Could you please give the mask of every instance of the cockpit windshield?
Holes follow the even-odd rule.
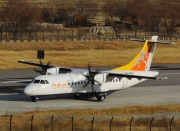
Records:
[[[41,81],[39,80],[34,80],[33,83],[39,83]]]
[[[46,80],[38,80],[36,79],[32,81],[32,83],[37,84],[48,84],[50,83]]]

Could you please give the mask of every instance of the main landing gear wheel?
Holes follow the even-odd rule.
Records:
[[[72,96],[76,99],[80,99],[80,95],[78,94],[76,94]]]
[[[36,102],[40,99],[38,97],[34,96],[31,97],[31,98],[33,102]]]
[[[98,96],[96,97],[98,101],[104,101],[105,97],[106,96]]]

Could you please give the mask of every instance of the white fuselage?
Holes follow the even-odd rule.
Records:
[[[25,87],[24,92],[26,95],[31,96],[50,95],[58,94],[75,93],[88,93],[93,92],[91,83],[89,83],[86,87],[87,80],[85,76],[82,74],[87,74],[87,72],[83,72],[85,73],[75,73],[51,75],[44,75],[38,76],[30,83]],[[130,87],[146,80],[148,79],[129,78],[123,77],[119,78],[115,77],[111,79],[107,77],[107,72],[103,72],[95,76],[95,80],[99,82],[94,84],[94,91],[97,92],[105,92],[113,90],[118,90]],[[136,74],[145,76],[149,76],[153,77],[158,75],[158,72],[152,71],[116,71],[116,73],[127,74],[131,74],[136,75]]]

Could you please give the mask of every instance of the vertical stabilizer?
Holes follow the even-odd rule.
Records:
[[[152,61],[152,60],[154,53],[156,45],[157,44],[153,42],[157,42],[158,36],[152,36],[150,40],[146,40],[144,45],[142,49],[130,63],[126,65],[113,69],[114,70],[129,70],[144,71],[148,71],[150,68]]]

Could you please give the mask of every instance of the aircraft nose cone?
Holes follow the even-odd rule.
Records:
[[[24,92],[27,96],[31,96],[33,92],[32,89],[31,89],[27,87],[25,87]]]

